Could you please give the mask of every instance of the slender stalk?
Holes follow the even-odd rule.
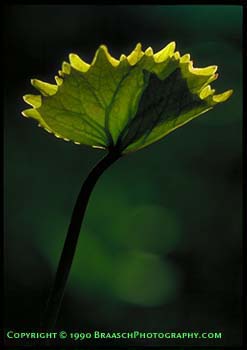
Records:
[[[90,196],[91,193],[97,181],[106,169],[118,159],[119,159],[121,155],[115,151],[110,151],[91,171],[83,184],[75,204],[72,214],[70,223],[60,259],[57,270],[53,287],[50,294],[47,305],[43,322],[42,323],[42,328],[48,330],[53,330],[55,327],[65,289],[68,277],[73,260],[81,227]]]

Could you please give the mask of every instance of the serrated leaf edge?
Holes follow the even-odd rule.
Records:
[[[55,95],[62,84],[67,75],[71,74],[71,68],[85,74],[92,66],[96,64],[97,59],[100,55],[104,55],[109,63],[116,68],[121,64],[127,64],[130,66],[141,65],[144,59],[148,59],[151,67],[168,61],[175,63],[173,69],[180,68],[184,79],[186,79],[189,89],[201,99],[206,100],[209,105],[213,106],[219,103],[224,102],[232,95],[233,90],[228,90],[219,94],[215,94],[215,89],[211,89],[210,83],[217,79],[218,75],[216,72],[218,67],[214,65],[202,68],[195,68],[189,54],[185,54],[181,56],[179,51],[175,51],[176,43],[172,41],[157,53],[153,53],[153,49],[149,47],[143,52],[141,43],[138,43],[132,52],[127,56],[124,54],[121,55],[119,60],[115,58],[110,54],[106,45],[100,45],[95,54],[90,65],[74,53],[69,54],[69,63],[65,61],[62,64],[62,68],[55,77],[56,84],[52,84],[36,79],[31,79],[31,83],[42,95],[36,95],[28,94],[23,96],[24,101],[36,110],[41,107],[42,101],[42,96],[51,96]],[[79,142],[65,138],[58,134],[53,132],[40,115],[39,126],[43,127],[46,131],[53,134],[58,138],[60,138],[66,141],[70,141],[76,144],[81,144]],[[190,83],[194,81],[194,77],[201,78],[202,83],[195,87],[190,87]],[[22,115],[29,118],[31,109],[27,109],[22,112]],[[92,147],[105,149],[107,147],[96,146]],[[143,68],[145,70],[145,62]]]

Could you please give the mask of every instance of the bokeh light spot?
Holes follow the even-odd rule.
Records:
[[[116,274],[114,283],[116,293],[121,300],[131,303],[143,306],[156,306],[170,301],[175,298],[178,292],[178,277],[174,268],[169,264],[164,262],[157,256],[152,254],[135,251],[132,251],[123,256],[116,267],[117,274]]]
[[[181,230],[179,220],[172,211],[162,206],[149,204],[144,204],[131,209],[127,218],[126,217],[125,229],[120,232],[122,235],[121,240],[125,240],[125,244],[133,249],[134,248],[154,253],[160,253],[164,254],[174,250],[179,242],[181,235]]]

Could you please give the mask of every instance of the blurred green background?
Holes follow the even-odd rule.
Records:
[[[181,53],[191,53],[195,68],[213,64],[219,65],[219,78],[213,85],[219,93],[232,87],[234,93],[230,100],[171,134],[160,142],[122,159],[110,168],[99,181],[90,201],[58,322],[58,329],[117,331],[219,331],[225,333],[222,340],[166,340],[165,345],[220,345],[241,346],[241,244],[242,210],[241,186],[242,136],[242,8],[238,6],[87,6],[17,5],[6,8],[5,37],[5,71],[7,79],[5,89],[5,277],[6,329],[37,329],[44,308],[63,244],[73,205],[83,180],[93,165],[103,156],[104,152],[64,142],[38,128],[35,122],[21,117],[21,111],[26,108],[21,95],[34,92],[29,82],[32,77],[52,82],[63,60],[67,60],[70,52],[77,53],[90,63],[99,44],[106,44],[113,55],[128,54],[139,41],[144,49],[151,45],[156,52],[174,39]],[[88,341],[76,346],[97,345],[164,345],[164,340],[131,340],[106,342]]]

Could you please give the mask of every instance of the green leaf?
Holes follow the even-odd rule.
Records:
[[[64,62],[55,79],[56,84],[51,84],[35,79],[30,80],[32,84],[42,95],[24,95],[24,101],[33,107],[22,112],[25,117],[30,117],[37,120],[40,126],[57,137],[76,143],[106,149],[112,149],[116,148],[124,154],[138,150],[162,138],[177,128],[209,110],[219,103],[227,100],[232,93],[232,89],[216,96],[215,91],[209,84],[217,78],[217,66],[211,66],[204,68],[194,68],[189,53],[181,57],[179,52],[175,52],[175,43],[171,42],[162,50],[154,54],[150,47],[143,53],[140,43],[128,56],[121,55],[119,60],[112,57],[104,45],[99,47],[90,66],[74,53],[69,55],[70,63]]]

